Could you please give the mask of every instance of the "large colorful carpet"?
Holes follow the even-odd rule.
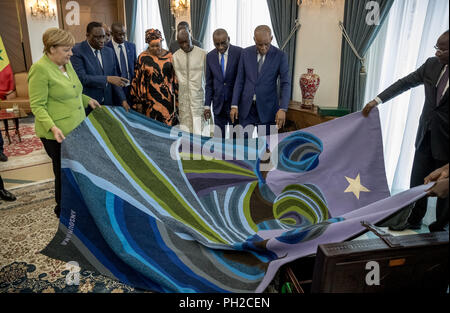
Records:
[[[367,119],[356,113],[300,131],[236,142],[194,136],[156,122],[134,112],[127,113],[121,108],[104,107],[95,111],[67,137],[62,146],[62,172],[63,190],[62,211],[58,231],[43,253],[51,257],[78,264],[83,269],[94,270],[132,286],[159,292],[264,292],[281,266],[298,258],[315,253],[319,244],[344,241],[365,231],[360,221],[374,224],[387,218],[408,204],[425,195],[426,185],[390,197],[385,173],[381,132],[378,110],[374,110]]]
[[[30,186],[18,188],[12,190],[18,199],[14,202],[0,202],[0,293],[119,293],[142,292],[108,277],[102,275],[95,271],[79,270],[78,284],[72,283],[68,279],[70,272],[76,271],[65,262],[47,257],[39,252],[49,243],[56,232],[59,223],[53,212],[54,204],[54,187],[53,182],[45,182]]]

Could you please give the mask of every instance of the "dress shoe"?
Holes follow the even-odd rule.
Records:
[[[403,231],[407,229],[417,230],[421,229],[421,223],[414,223],[414,224],[409,222],[405,222],[405,223],[398,225],[393,226],[389,226],[389,230],[396,231]]]
[[[0,190],[0,197],[2,200],[9,201],[15,201],[16,199],[16,198],[13,194],[8,191],[4,189],[2,190]]]
[[[0,152],[0,160],[1,162],[5,162],[8,161],[8,158],[4,153]]]
[[[434,232],[445,231],[445,224],[444,226],[440,224],[436,221],[432,223],[427,227],[429,228],[430,232]]]

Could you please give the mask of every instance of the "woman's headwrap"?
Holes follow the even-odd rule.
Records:
[[[157,40],[161,42],[163,40],[161,32],[157,29],[152,29],[154,28],[146,30],[145,35],[145,42],[149,45],[152,41]]]

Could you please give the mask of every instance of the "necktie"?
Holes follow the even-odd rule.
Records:
[[[448,81],[449,77],[449,70],[448,65],[446,69],[446,70],[442,76],[438,84],[437,89],[437,95],[436,100],[437,98],[437,104],[436,102],[437,106],[442,98],[443,94],[443,93]]]
[[[127,69],[125,56],[123,50],[123,46],[121,45],[119,45],[120,53],[120,62],[121,76],[127,79],[128,79],[128,71]]]
[[[258,74],[260,73],[264,62],[264,56],[260,56],[260,58],[258,62]]]
[[[95,53],[96,59],[98,63],[98,64],[103,71],[103,67],[101,61],[100,63],[99,54],[99,50],[95,50]]]
[[[225,79],[225,63],[224,54],[221,54],[221,67],[223,76]]]

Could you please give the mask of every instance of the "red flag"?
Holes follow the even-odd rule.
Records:
[[[3,42],[0,35],[0,99],[4,100],[9,93],[15,89],[13,73]]]

